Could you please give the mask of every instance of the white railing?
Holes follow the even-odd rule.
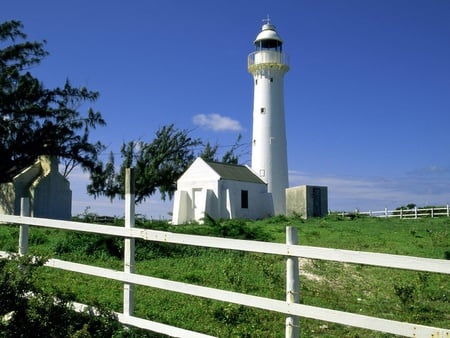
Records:
[[[366,215],[372,217],[397,217],[401,219],[406,218],[411,219],[411,218],[415,219],[425,217],[450,217],[450,208],[448,204],[447,206],[443,207],[417,208],[417,207],[410,209],[400,209],[390,210],[386,207],[384,210],[376,211],[359,211],[358,209],[352,212],[334,212],[339,215],[345,217],[351,217],[359,215]],[[331,211],[330,211],[330,214],[335,213]]]
[[[125,246],[124,271],[120,271],[55,259],[49,259],[46,266],[114,280],[124,283],[124,298],[123,313],[115,313],[121,323],[176,337],[211,337],[206,334],[195,332],[133,316],[134,295],[133,290],[134,285],[141,285],[231,303],[277,312],[286,315],[286,337],[299,337],[298,317],[308,318],[409,337],[449,337],[450,330],[416,324],[401,322],[363,315],[299,304],[298,293],[298,257],[341,262],[446,274],[450,274],[450,261],[445,260],[355,251],[296,245],[296,228],[287,227],[287,244],[220,238],[181,234],[138,228],[134,226],[134,188],[130,185],[126,185],[126,206],[125,227],[112,226],[29,217],[23,215],[27,212],[26,201],[22,201],[23,211],[22,216],[0,215],[0,223],[20,225],[19,246],[19,253],[24,254],[27,250],[28,227],[32,226],[117,236],[125,238]],[[142,275],[134,273],[134,239],[222,249],[280,255],[287,258],[287,276],[286,301],[279,300],[217,289]],[[76,308],[82,311],[87,305],[77,303]],[[8,253],[0,251],[0,257],[8,257]]]
[[[289,55],[283,52],[267,50],[261,51],[256,51],[248,55],[248,68],[250,69],[256,65],[267,64],[280,65],[285,67],[289,67]]]

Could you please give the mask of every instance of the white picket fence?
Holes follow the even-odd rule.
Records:
[[[390,210],[386,207],[384,210],[376,211],[360,211],[357,209],[352,212],[335,212],[344,217],[351,217],[359,215],[366,215],[372,217],[397,217],[401,219],[406,218],[411,219],[415,219],[425,217],[450,217],[450,206],[446,205],[445,207],[416,208],[408,209],[402,209]],[[330,211],[330,214],[335,213]]]
[[[177,327],[151,321],[134,316],[134,285],[140,285],[231,303],[277,312],[286,315],[286,337],[299,337],[298,317],[302,317],[409,337],[450,337],[450,330],[421,325],[390,320],[358,314],[299,304],[298,293],[299,289],[298,278],[298,257],[305,258],[410,270],[446,274],[450,274],[450,261],[445,260],[325,248],[297,245],[295,228],[287,228],[287,244],[220,238],[181,234],[138,228],[134,228],[134,188],[132,184],[126,184],[125,227],[121,227],[29,217],[25,216],[28,212],[26,199],[22,200],[22,216],[0,215],[0,224],[20,224],[19,245],[19,254],[26,254],[28,245],[28,226],[41,227],[124,237],[125,245],[124,270],[120,271],[55,259],[49,259],[46,266],[114,280],[124,283],[124,304],[122,313],[116,313],[119,321],[124,324],[176,337],[212,337],[206,334],[195,332]],[[287,268],[286,301],[279,300],[173,281],[134,273],[134,243],[135,239],[159,242],[277,255],[287,257]],[[76,309],[82,310],[88,306],[76,303]],[[8,257],[8,252],[0,251],[0,257]]]

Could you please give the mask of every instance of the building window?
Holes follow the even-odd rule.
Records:
[[[248,209],[248,191],[246,190],[241,190],[241,208],[246,209]]]

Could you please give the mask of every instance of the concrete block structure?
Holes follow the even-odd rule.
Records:
[[[325,186],[317,186],[303,185],[301,186],[293,187],[286,189],[286,211],[287,215],[292,215],[297,214],[304,218],[321,217],[325,217],[328,213],[328,188]]]
[[[20,215],[21,198],[25,197],[29,198],[30,204],[30,216],[35,217],[69,220],[71,216],[72,193],[70,189],[70,182],[58,171],[58,161],[56,157],[44,156],[40,156],[38,160],[31,166],[23,170],[13,178],[12,182],[0,184],[0,214]]]

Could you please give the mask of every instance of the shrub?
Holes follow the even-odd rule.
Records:
[[[35,286],[36,272],[44,263],[46,259],[26,257],[15,257],[0,260],[0,319],[0,337],[104,337],[111,336],[122,329],[122,325],[116,320],[112,312],[98,307],[98,315],[93,315],[89,311],[81,313],[72,310],[70,306],[73,296],[58,289],[51,293]]]

